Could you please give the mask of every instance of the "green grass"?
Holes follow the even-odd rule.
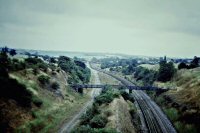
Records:
[[[176,129],[177,129],[178,132],[183,133],[197,133],[197,132],[196,128],[192,125],[188,124],[185,124],[179,121],[176,121],[178,122],[174,122],[176,123],[174,124]]]
[[[79,101],[77,102],[72,102],[74,103],[70,105],[69,102],[67,102],[63,104],[58,106],[58,108],[53,109],[53,106],[55,106],[53,101],[47,98],[43,98],[42,100],[44,103],[43,107],[39,110],[36,110],[32,111],[32,113],[35,118],[35,119],[31,121],[20,127],[17,131],[20,132],[24,131],[25,132],[29,132],[29,131],[33,132],[46,133],[52,131],[50,132],[55,132],[59,127],[60,124],[68,118],[68,119],[76,113],[84,104],[88,99],[87,97],[79,96],[77,96],[81,94],[79,94],[75,96],[75,100],[73,101]]]
[[[165,108],[164,110],[165,114],[169,117],[170,120],[174,122],[177,121],[178,117],[179,119],[179,114],[177,109],[173,108]]]

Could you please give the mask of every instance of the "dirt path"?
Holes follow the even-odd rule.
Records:
[[[87,109],[87,107],[91,106],[93,102],[95,97],[99,95],[101,91],[101,89],[100,89],[94,88],[96,89],[92,89],[90,96],[91,94],[91,100],[87,102],[84,106],[80,111],[79,113],[74,116],[72,120],[70,120],[67,124],[66,122],[58,132],[61,133],[68,133],[79,123],[79,119],[82,115]],[[97,71],[93,69],[88,65],[88,69],[89,67],[91,71],[94,76],[95,80],[94,79],[94,84],[100,84],[100,82],[99,78],[98,73]]]

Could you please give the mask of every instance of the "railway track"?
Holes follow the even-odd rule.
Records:
[[[151,99],[144,91],[138,90],[133,90],[132,95],[134,98],[137,104],[138,107],[139,105],[139,110],[140,110],[143,116],[143,117],[140,116],[141,121],[143,129],[141,131],[145,133],[176,133],[176,131],[173,126],[169,120],[156,103],[153,101]],[[111,76],[116,79],[120,81],[121,81],[121,83],[127,86],[131,85],[135,85],[134,84],[127,80],[107,72],[97,69],[95,70],[97,70]]]

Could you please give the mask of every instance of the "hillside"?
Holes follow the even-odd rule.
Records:
[[[200,127],[199,123],[200,117],[200,111],[199,113],[200,107],[200,68],[196,68],[194,69],[186,69],[178,70],[176,74],[174,76],[171,81],[165,83],[155,82],[154,84],[160,87],[166,88],[170,88],[174,90],[172,90],[160,95],[154,95],[158,97],[154,97],[157,102],[163,107],[163,109],[173,122],[178,131],[183,133],[190,132],[195,133],[200,131],[199,127]]]
[[[178,70],[178,71],[174,76],[171,81],[166,83],[162,83],[156,82],[155,85],[157,85],[161,87],[176,89],[173,91],[171,91],[166,94],[173,96],[174,100],[180,103],[186,104],[194,108],[200,108],[200,72],[200,68],[196,68],[194,69],[189,69]]]
[[[86,95],[82,95],[76,92],[67,86],[69,82],[83,82],[87,83],[90,78],[90,72],[84,64],[79,61],[75,61],[67,57],[60,57],[57,62],[53,63],[44,61],[38,58],[21,58],[23,59],[12,58],[4,53],[1,53],[0,59],[1,63],[0,68],[1,73],[0,78],[0,84],[3,88],[1,86],[0,109],[0,126],[1,132],[55,132],[59,127],[62,123],[67,121],[77,112],[81,109],[85,102],[89,100],[89,92],[86,92]],[[79,76],[74,76],[77,72],[79,73]],[[65,69],[68,67],[70,69]]]

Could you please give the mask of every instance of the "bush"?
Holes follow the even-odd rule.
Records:
[[[164,111],[169,118],[170,120],[174,122],[174,121],[178,120],[179,116],[178,110],[174,108],[170,108],[168,109],[164,109]]]
[[[25,85],[18,83],[19,82],[15,79],[7,78],[3,77],[5,78],[0,77],[0,83],[1,87],[0,92],[0,97],[11,99],[14,99],[18,104],[22,106],[29,107],[31,106],[32,98],[32,93],[28,90],[26,89]]]
[[[95,98],[95,102],[99,104],[100,105],[105,103],[109,103],[113,101],[113,98],[114,100],[113,94],[109,93],[104,94],[100,95]]]
[[[75,129],[70,132],[72,133],[95,133],[94,129],[93,129],[89,126],[81,125],[83,126],[78,127]]]
[[[58,64],[61,69],[68,73],[69,73],[70,77],[70,79],[68,80],[70,84],[77,83],[88,83],[90,79],[91,74],[90,69],[88,69],[84,63],[80,61],[75,61],[69,58],[70,57],[60,56],[58,60]]]
[[[37,63],[42,63],[44,62],[40,59],[36,58],[27,58],[25,59],[25,63],[26,63],[30,65],[39,64]]]
[[[53,70],[51,74],[55,76],[57,73],[54,71]]]
[[[106,124],[108,121],[106,117],[102,115],[98,115],[94,116],[90,121],[90,124],[92,128],[102,128],[106,126]]]
[[[129,100],[129,94],[125,91],[121,91],[121,93],[122,97],[126,100]]]
[[[38,77],[38,81],[42,84],[44,85],[45,84],[49,83],[50,77],[45,75],[41,75]]]
[[[49,68],[53,71],[57,70],[56,69],[56,66],[54,64],[50,63],[49,66]]]
[[[108,129],[103,128],[101,129],[91,128],[91,127],[87,125],[88,126],[82,126],[78,127],[71,131],[71,133],[120,133],[118,132],[114,129],[106,128]]]
[[[176,129],[177,129],[178,132],[183,133],[198,133],[198,132],[195,126],[194,125],[186,124],[183,123],[179,121],[176,121],[178,122],[174,122],[176,123],[174,124]]]
[[[46,63],[38,63],[37,65],[39,69],[44,70],[42,71],[47,72],[48,66]]]
[[[99,112],[98,108],[96,104],[92,104],[94,105],[85,112],[87,113],[85,113],[81,116],[80,123],[81,125],[85,125],[89,124],[90,120],[96,115],[100,113],[100,110]]]
[[[107,104],[113,101],[113,99],[119,97],[120,94],[118,92],[114,92],[112,89],[112,87],[111,89],[108,85],[107,87],[103,89],[101,95],[97,96],[95,99],[95,103],[99,104],[100,105],[105,103],[106,104]]]
[[[51,88],[55,90],[59,89],[60,87],[60,86],[57,82],[53,82],[51,85]]]
[[[18,59],[14,59],[10,62],[10,66],[9,67],[11,71],[15,71],[22,70],[26,68],[26,66],[24,62],[25,61],[19,61]]]
[[[179,71],[181,69],[188,69],[190,67],[185,63],[183,62],[179,64],[178,67]]]
[[[34,75],[36,75],[40,72],[38,72],[38,68],[34,67],[33,70],[32,70]]]
[[[41,99],[40,101],[40,99],[35,97],[36,98],[32,98],[34,99],[32,100],[34,104],[38,107],[41,107],[43,103]]]
[[[157,78],[157,71],[147,69],[147,68],[142,67],[138,67],[135,69],[135,73],[134,76],[136,79],[137,80],[143,81],[142,82],[143,84],[148,86],[153,84],[153,83]]]
[[[26,58],[25,61],[26,66],[29,68],[37,69],[41,69],[42,71],[47,72],[48,66],[47,64],[40,59],[38,58]]]

